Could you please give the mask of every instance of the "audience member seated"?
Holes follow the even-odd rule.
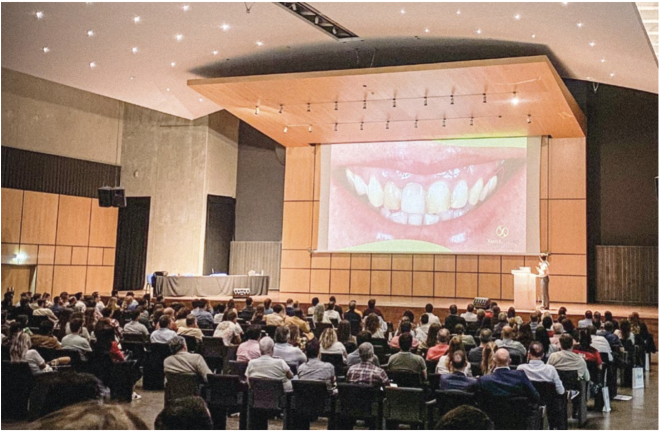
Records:
[[[601,329],[597,331],[597,335],[604,337],[610,346],[611,352],[619,352],[622,348],[621,340],[614,334],[614,325],[612,321],[605,321]]]
[[[619,329],[619,322],[614,319],[611,311],[605,311],[603,317],[604,315],[604,322],[612,322],[615,331]]]
[[[283,308],[281,304],[276,304],[272,307],[273,312],[265,316],[266,325],[271,326],[283,326],[285,323],[285,319],[286,315]]]
[[[412,336],[412,325],[411,321],[404,318],[401,322],[399,328],[399,334],[391,339],[388,345],[393,348],[399,348],[399,340],[400,336],[407,333],[411,334],[412,342],[412,349],[415,350],[418,348],[419,342],[417,339]]]
[[[491,341],[492,334],[490,329],[485,329],[479,334],[480,345],[470,350],[468,356],[469,362],[474,363],[480,363],[482,359],[482,354],[484,349]]]
[[[253,359],[258,358],[261,354],[259,348],[259,341],[261,337],[261,327],[258,325],[251,325],[246,329],[245,336],[246,340],[239,345],[237,352],[237,362],[248,362]]]
[[[424,381],[427,377],[426,363],[423,358],[410,352],[414,338],[409,332],[404,332],[399,338],[398,343],[401,351],[391,356],[388,362],[388,371],[402,371],[409,372],[421,375]]]
[[[224,316],[226,312],[226,304],[222,303],[218,303],[214,308],[214,317],[213,317],[215,325],[219,325],[224,319],[225,321]],[[183,322],[185,325],[185,317],[187,317],[187,313],[184,317]]]
[[[266,316],[274,313],[274,308],[271,308],[272,301],[270,298],[266,298],[263,303],[264,309],[264,315]]]
[[[438,331],[437,344],[432,347],[428,349],[426,356],[426,360],[431,361],[439,360],[443,356],[446,354],[449,348],[450,334],[449,329],[443,328]]]
[[[290,326],[294,325],[298,327],[300,332],[309,340],[313,339],[315,337],[309,326],[309,322],[304,318],[302,309],[298,308],[294,310],[294,316],[287,316],[284,322],[286,326]]]
[[[383,318],[382,312],[377,308],[376,307],[376,300],[371,298],[368,302],[368,307],[363,312],[363,316],[367,316],[371,314],[375,314],[381,318]]]
[[[560,349],[560,344],[559,340],[561,335],[564,333],[564,329],[562,324],[560,323],[555,323],[552,325],[553,331],[553,335],[550,339],[550,343],[558,350]]]
[[[314,315],[316,308],[320,301],[318,297],[314,297],[313,299],[312,297],[311,305],[308,309],[307,314],[307,316],[311,317],[314,316]]]
[[[544,356],[545,354],[543,346],[540,342],[533,342],[530,346],[528,356],[528,363],[519,365],[517,369],[519,371],[523,371],[531,382],[545,382],[554,383],[558,395],[562,395],[565,391],[556,369],[552,365],[548,365],[543,362]]]
[[[385,339],[385,334],[387,330],[387,326],[383,319],[375,313],[370,314],[366,315],[365,322],[365,329],[371,333],[372,337],[373,338]]]
[[[445,354],[439,358],[438,363],[436,367],[435,374],[449,374],[453,371],[452,366],[451,359],[455,353],[459,351],[463,352],[464,356],[467,356],[464,346],[462,342],[459,337],[454,336],[451,340],[449,344],[449,348]],[[472,376],[471,367],[467,369],[466,374],[471,377]]]
[[[55,315],[52,310],[46,307],[46,303],[45,299],[39,299],[37,302],[38,308],[33,311],[33,316],[45,316],[51,321],[56,324],[58,322],[58,318]]]
[[[581,328],[579,331],[579,344],[573,346],[573,351],[582,357],[586,361],[595,363],[600,370],[602,367],[602,359],[599,351],[592,347],[592,340],[590,332],[588,328]]]
[[[598,335],[596,327],[592,325],[587,328],[591,337],[591,347],[598,351],[600,353],[606,353],[610,361],[613,360],[612,349],[608,341],[604,336]]]
[[[362,327],[362,318],[363,316],[361,312],[356,309],[356,301],[350,300],[348,310],[344,314],[344,319],[348,320],[351,326],[351,334],[355,336],[361,331]]]
[[[89,430],[148,430],[149,428],[139,417],[128,409],[116,404],[101,404],[97,401],[92,401],[88,402],[75,404],[54,412],[28,425],[27,429],[40,430],[62,430],[66,429]]]
[[[498,347],[503,347],[507,349],[511,349],[516,352],[520,353],[520,356],[524,358],[527,352],[525,348],[519,341],[513,340],[513,329],[508,325],[503,328],[502,333],[502,340],[496,340],[495,342]]]
[[[335,310],[335,304],[334,302],[330,302],[327,307],[326,311],[324,312],[325,314],[325,319],[329,321],[335,320],[339,321],[341,317],[339,313]]]
[[[547,363],[559,371],[572,371],[574,370],[578,372],[578,378],[582,380],[589,381],[590,379],[590,375],[585,361],[583,357],[573,351],[573,337],[569,334],[562,334],[560,338],[560,344],[561,350],[550,355]]]
[[[424,341],[420,343],[418,347],[418,351],[426,351],[430,348],[434,346],[438,343],[438,334],[442,327],[440,324],[435,323],[430,325],[428,331],[427,335]]]
[[[466,312],[461,314],[460,317],[464,319],[467,323],[473,323],[477,322],[478,318],[476,313],[474,313],[474,308],[475,308],[473,303],[469,303],[466,307]]]
[[[461,324],[457,324],[455,327],[455,332],[456,336],[460,338],[460,339],[466,347],[472,348],[472,347],[476,346],[475,338],[471,335],[465,335],[465,327]]]
[[[185,397],[170,401],[156,418],[154,426],[156,430],[214,430],[213,422],[205,401],[199,397]]]
[[[334,310],[338,312],[340,317],[339,316],[339,320],[343,319],[344,313],[343,309],[338,303],[335,296],[334,295],[329,297],[329,302],[334,303]]]
[[[171,321],[169,316],[163,314],[158,321],[158,326],[156,330],[150,335],[150,339],[151,343],[156,343],[167,344],[173,338],[177,336],[176,332],[171,329],[170,328],[173,322]]]
[[[254,313],[252,318],[250,321],[251,324],[256,324],[265,326],[266,325],[265,318],[265,310],[264,306],[261,304],[255,308],[255,313]]]
[[[287,298],[285,309],[285,315],[291,317],[289,316],[293,316],[294,308],[294,300],[290,298],[288,300]]]
[[[441,375],[440,380],[440,388],[443,390],[460,390],[470,392],[475,392],[477,388],[478,380],[467,376],[467,370],[469,370],[469,364],[466,359],[465,354],[462,350],[456,350],[451,357],[451,373]]]
[[[46,320],[41,323],[39,329],[39,333],[31,336],[31,343],[33,348],[57,349],[61,349],[61,344],[53,334],[54,325],[52,321]]]
[[[443,416],[442,416],[433,429],[442,430],[490,430],[494,429],[494,425],[486,413],[473,406],[464,405],[456,408],[448,412]]]
[[[249,361],[246,371],[246,376],[249,382],[249,378],[262,378],[282,380],[285,392],[292,392],[291,380],[293,375],[287,363],[284,359],[273,357],[275,347],[273,341],[270,337],[264,337],[259,342],[261,356]],[[276,333],[283,329],[289,329],[286,327],[280,327]]]
[[[286,326],[279,326],[275,332],[275,342],[273,354],[274,357],[284,360],[286,363],[291,364],[299,365],[307,361],[307,359],[304,353],[297,347],[295,347],[288,343],[290,336],[290,329]]]
[[[198,326],[196,317],[191,314],[186,317],[185,326],[178,328],[177,334],[181,336],[191,336],[195,338],[199,344],[202,341],[204,334]]]
[[[583,319],[578,321],[578,329],[583,328],[587,328],[592,325],[593,325],[593,314],[591,310],[587,310],[585,313],[585,318]]]
[[[348,320],[343,319],[339,323],[337,329],[337,339],[345,348],[347,352],[356,350],[357,348],[356,338],[351,334],[351,326]]]
[[[70,327],[71,333],[65,336],[62,340],[62,348],[76,350],[87,353],[92,351],[89,341],[84,338],[80,335],[81,333],[83,322],[81,319],[73,319],[70,323]]]
[[[358,349],[348,355],[347,360],[347,366],[350,367],[357,364],[361,363],[359,352],[359,347],[364,343],[371,343],[372,336],[370,332],[365,330],[358,333],[357,338],[356,336]],[[376,366],[380,366],[380,364],[377,355],[372,357],[372,361]]]
[[[204,359],[201,355],[188,352],[186,343],[184,338],[180,336],[176,336],[169,341],[169,347],[172,354],[164,360],[163,366],[166,373],[183,374],[194,374],[198,376],[200,380],[206,382],[208,374],[212,374]]]
[[[315,306],[315,310],[313,316],[313,321],[315,325],[319,324],[320,323],[329,324],[331,323],[327,317],[325,313],[325,305],[321,303],[319,303]]]
[[[208,302],[203,299],[199,300],[195,301],[194,300],[192,304],[194,308],[191,313],[197,318],[197,323],[201,329],[212,329],[214,324],[214,318],[212,314],[207,310]]]
[[[358,353],[360,357],[360,363],[357,364],[350,367],[347,374],[346,379],[348,383],[364,384],[382,386],[389,386],[390,384],[387,374],[384,370],[373,363],[374,352],[372,343],[364,342],[358,348]]]
[[[324,362],[319,359],[320,353],[320,342],[317,340],[309,340],[306,345],[306,355],[308,359],[307,361],[299,366],[297,375],[294,379],[320,381],[326,382],[329,393],[333,393],[336,392],[335,381],[336,381],[334,365]]]
[[[14,338],[10,346],[10,358],[11,362],[27,362],[33,375],[54,371],[45,361],[37,351],[31,348],[30,336],[25,333],[19,333]]]
[[[416,327],[415,332],[415,337],[421,346],[427,339],[430,326],[429,321],[429,315],[426,313],[421,315],[420,320],[420,325]]]
[[[482,376],[479,380],[479,392],[483,395],[483,399],[487,400],[491,397],[526,397],[531,402],[538,402],[540,398],[538,393],[524,372],[515,370],[510,370],[509,366],[511,361],[509,351],[505,349],[498,349],[494,354],[495,367],[493,373]]]
[[[213,336],[217,338],[222,338],[225,346],[236,346],[240,344],[243,331],[241,327],[237,322],[237,316],[235,312],[232,311],[225,313],[225,320],[218,325],[214,332]]]
[[[253,300],[251,297],[247,297],[245,301],[245,306],[239,313],[239,317],[243,319],[248,321],[251,320],[253,315],[256,310],[253,306]]]
[[[145,336],[145,338],[149,337],[149,332],[147,328],[143,324],[139,322],[140,317],[140,313],[137,309],[131,312],[131,320],[125,324],[123,329],[123,333],[128,334],[141,334]]]
[[[187,307],[181,307],[176,313],[176,318],[175,323],[177,327],[177,330],[181,328],[186,326],[186,318],[189,314],[190,316],[191,310]]]
[[[497,338],[500,336],[504,327],[509,325],[508,322],[508,318],[506,313],[502,312],[497,317],[497,322],[494,326],[492,332],[493,330],[493,336]]]
[[[428,323],[429,325],[435,323],[441,324],[441,322],[438,316],[436,316],[433,312],[434,308],[432,304],[428,303],[425,307],[425,313],[428,317]]]
[[[449,314],[445,320],[444,326],[452,335],[454,332],[454,328],[456,324],[461,324],[465,327],[467,325],[465,319],[458,315],[458,309],[456,305],[452,304],[449,308]]]
[[[345,346],[340,342],[338,340],[336,332],[333,328],[328,328],[323,331],[320,337],[320,354],[338,354],[343,356],[345,363],[347,356],[347,352]]]

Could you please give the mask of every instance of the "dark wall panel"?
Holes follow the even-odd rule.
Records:
[[[1,150],[1,179],[2,187],[58,194],[97,198],[97,191],[98,187],[119,185],[120,167],[111,165],[17,149],[3,146]]]
[[[115,258],[114,290],[138,290],[142,288],[145,282],[150,212],[151,197],[127,197],[127,207],[119,209],[117,237],[117,244]]]
[[[231,242],[234,238],[236,207],[236,199],[223,196],[207,195],[207,215],[205,239],[204,264],[203,272],[206,275],[213,273],[229,273],[229,259]]]

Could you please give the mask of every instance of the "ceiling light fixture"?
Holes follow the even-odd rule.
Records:
[[[474,119],[472,116],[470,119],[470,126],[473,126],[474,124]]]
[[[603,57],[600,61],[602,62],[600,63],[605,63],[606,61],[605,57],[604,59]]]
[[[389,126],[390,122],[389,119],[386,123],[386,130],[389,130]]]
[[[429,33],[430,32],[429,28],[425,28],[424,32],[425,30],[425,33]]]
[[[283,108],[284,110],[283,104],[280,104],[279,113],[280,114],[284,113],[283,112]]]
[[[424,106],[428,106],[428,97],[426,96],[424,96]]]
[[[190,10],[190,6],[186,4],[187,5],[183,5],[182,8],[183,11],[186,12]]]
[[[334,127],[334,131],[337,132],[338,128],[338,123],[335,123]]]
[[[308,128],[308,132],[311,133],[312,133],[313,129],[311,123]]]
[[[596,46],[595,45],[595,41],[594,43],[593,41],[588,44],[592,47]]]
[[[536,38],[536,34],[532,34],[531,36],[534,40]]]
[[[254,115],[259,115],[260,109],[258,104],[255,109]]]
[[[614,77],[615,75],[615,73],[610,73],[610,77]]]
[[[130,76],[129,78],[130,80],[134,80],[135,78],[135,76]]]
[[[316,29],[321,31],[335,39],[357,38],[358,36],[326,15],[317,10],[308,3],[296,2],[276,2],[275,4],[281,7],[312,26]]]
[[[283,130],[284,131],[282,132],[286,134],[288,131],[288,126],[285,126]]]
[[[582,22],[578,22],[577,25],[578,28],[582,28],[583,27],[583,23]]]
[[[515,107],[519,102],[520,101],[519,98],[517,96],[517,92],[514,91],[513,94],[513,96],[511,100],[511,102]]]
[[[484,104],[487,103],[487,94],[485,93],[483,93],[483,102]]]
[[[514,17],[515,20],[519,20],[521,19],[521,15],[520,14],[516,14]]]
[[[256,41],[256,45],[260,47],[263,46],[264,43],[261,41]]]
[[[394,98],[392,99],[393,103],[393,108],[396,108],[397,107],[396,98]]]
[[[334,110],[337,111],[338,111],[338,101],[335,101],[334,106]]]
[[[42,48],[42,49],[44,53],[48,53],[50,52],[50,48],[46,46]]]
[[[170,64],[172,68],[176,67],[176,62],[171,62]]]
[[[442,121],[442,127],[446,127],[446,118],[443,118]]]
[[[307,103],[307,112],[311,112],[311,103]]]
[[[170,92],[170,88],[166,88],[166,91],[169,92]]]
[[[418,126],[418,121],[419,120],[415,119],[414,128],[416,128],[417,130]]]
[[[201,98],[200,97],[199,102],[203,102],[204,100],[205,99]]]
[[[363,131],[364,127],[364,122],[361,122],[360,125],[360,130]]]
[[[481,34],[482,32],[482,31],[480,28],[476,30],[477,35],[478,34]]]
[[[403,7],[400,11],[401,14],[405,14],[406,12],[406,11]]]
[[[214,56],[218,55],[218,51],[216,50],[215,50],[212,52]]]
[[[223,31],[227,31],[231,28],[229,24],[223,23],[220,27]]]
[[[141,17],[139,16],[134,16],[133,18],[133,22],[136,24],[141,22]]]
[[[45,14],[41,11],[37,11],[35,14],[35,17],[39,20],[43,19],[44,15]]]
[[[95,32],[92,30],[88,30],[87,32],[87,36],[90,37],[91,37],[95,36]]]
[[[182,34],[176,34],[175,39],[178,41],[182,41],[184,37]]]
[[[89,67],[92,69],[93,69],[97,67],[97,64],[93,61],[89,63]]]
[[[456,11],[457,16],[458,15],[461,15],[461,10],[460,9]]]
[[[367,102],[365,98],[363,101],[363,109],[367,110],[365,109],[367,109]]]
[[[453,93],[450,97],[450,104],[453,105],[454,105],[454,97]]]
[[[532,120],[531,122],[531,114],[528,114],[527,116],[527,120],[526,120],[528,124],[531,124]]]
[[[134,54],[137,54],[139,50],[138,47],[132,47],[131,51],[133,55]]]

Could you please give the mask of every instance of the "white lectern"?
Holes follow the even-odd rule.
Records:
[[[514,277],[514,307],[518,310],[536,310],[536,274],[532,273],[530,267],[522,267],[518,270],[512,270],[511,272]]]

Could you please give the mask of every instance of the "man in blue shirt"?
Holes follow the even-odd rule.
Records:
[[[194,309],[191,313],[193,315],[197,318],[197,324],[200,329],[213,329],[214,321],[213,315],[210,312],[206,310],[207,306],[207,302],[205,299],[201,299],[192,302]]]

